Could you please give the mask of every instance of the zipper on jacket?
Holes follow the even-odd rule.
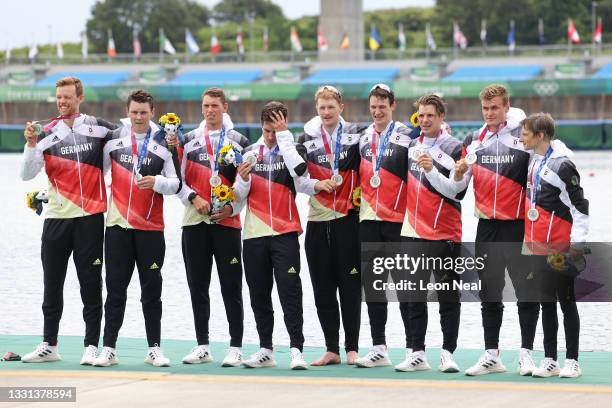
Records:
[[[58,193],[59,201],[58,199],[60,207],[63,207],[63,203],[64,199],[62,197],[57,180],[57,179],[54,178],[53,180],[55,184],[55,187]]]
[[[555,211],[553,211],[551,217],[549,224],[549,226],[547,234],[546,241],[548,243],[550,239],[550,236],[552,228],[554,218],[555,214]]]
[[[126,222],[130,223],[129,222],[129,220],[131,209],[131,202],[132,192],[134,181],[134,174],[135,170],[133,164],[130,179],[130,189],[129,193],[127,210],[126,217]]]
[[[496,163],[495,185],[494,194],[493,216],[493,218],[496,218],[496,214],[497,192],[498,187],[499,169],[499,136],[497,136],[496,139],[496,158],[497,156]]]
[[[77,161],[77,165],[79,181],[80,193],[81,203],[81,207],[83,216],[85,215],[84,206],[83,191],[82,182],[81,171],[80,162],[80,158],[77,147],[75,146],[77,145],[74,130],[75,129],[71,128],[71,133],[73,137],[73,139]]]
[[[268,195],[269,203],[270,227],[273,229],[273,222],[272,209],[271,182],[272,162],[272,156],[271,151],[270,149],[269,160],[268,181],[268,189],[269,197]]]
[[[414,225],[414,229],[416,235],[417,227],[418,213],[419,199],[423,172],[421,170],[419,173],[419,182],[417,186],[417,190],[415,206]]]

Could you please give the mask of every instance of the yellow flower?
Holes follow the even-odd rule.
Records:
[[[177,126],[181,124],[181,121],[179,116],[174,113],[168,113],[163,115],[159,118],[158,122],[161,126],[165,126],[167,124],[177,125]]]
[[[410,119],[411,124],[415,127],[417,127],[419,125],[418,122],[418,112],[413,113],[413,114]]]
[[[553,269],[557,270],[561,270],[565,268],[565,256],[562,254],[555,254],[547,256],[547,262]]]
[[[357,187],[353,190],[352,195],[352,201],[355,207],[360,207],[361,203],[361,188],[359,187]]]
[[[232,145],[226,145],[221,148],[219,153],[221,154],[225,154],[232,150]]]

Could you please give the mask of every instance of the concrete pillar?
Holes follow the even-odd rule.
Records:
[[[320,26],[328,42],[328,51],[319,55],[321,61],[344,61],[349,60],[354,61],[363,60],[364,54],[364,33],[363,10],[363,0],[320,0]],[[349,49],[341,50],[340,46],[345,33],[349,36],[349,40],[350,44]]]

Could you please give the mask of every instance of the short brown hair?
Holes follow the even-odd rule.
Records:
[[[202,95],[202,99],[207,95],[211,97],[220,98],[222,104],[226,104],[226,99],[224,91],[220,88],[216,87],[212,87],[205,90]]]
[[[497,84],[491,84],[482,90],[479,95],[481,101],[489,101],[496,97],[501,97],[504,105],[508,103],[509,99],[509,95],[507,89],[503,85]]]
[[[419,98],[415,101],[414,106],[418,110],[421,105],[425,106],[430,105],[434,106],[436,111],[438,115],[442,115],[446,113],[446,108],[445,110],[446,104],[440,96],[433,94],[429,95],[426,95]]]
[[[375,85],[370,91],[368,96],[368,100],[373,96],[375,96],[380,99],[388,99],[390,105],[393,105],[395,101],[395,97],[393,92],[390,87],[389,87],[385,85],[389,90],[377,85]]]
[[[75,77],[65,77],[56,81],[56,88],[73,85],[75,86],[76,92],[77,97],[83,95],[83,85],[80,79]]]
[[[288,114],[288,110],[286,106],[280,102],[272,101],[267,103],[264,107],[261,112],[261,122],[262,124],[266,122],[270,123],[274,121],[272,114],[274,112],[280,112],[286,120]]]
[[[130,93],[127,100],[127,105],[128,109],[131,102],[133,101],[139,103],[148,103],[152,111],[154,107],[154,99],[152,95],[148,92],[144,90],[137,90]]]
[[[521,121],[520,124],[522,126],[534,133],[534,134],[543,133],[545,138],[550,139],[554,139],[555,131],[555,125],[554,120],[549,113],[535,113],[530,115]]]

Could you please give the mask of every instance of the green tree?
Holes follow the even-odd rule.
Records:
[[[210,12],[206,7],[199,4],[194,0],[100,0],[92,7],[92,16],[88,21],[86,27],[90,43],[90,51],[98,53],[105,53],[108,39],[106,31],[111,30],[118,53],[128,53],[132,51],[133,37],[133,30],[139,32],[139,38],[144,52],[155,52],[159,50],[159,28],[164,29],[165,34],[177,49],[183,48],[185,35],[183,31],[187,28],[194,32],[205,26],[209,25]]]
[[[232,22],[241,23],[247,21],[251,18],[262,18],[266,19],[280,17],[284,17],[283,13],[281,8],[270,0],[223,0],[213,7],[215,21],[224,22]]]

